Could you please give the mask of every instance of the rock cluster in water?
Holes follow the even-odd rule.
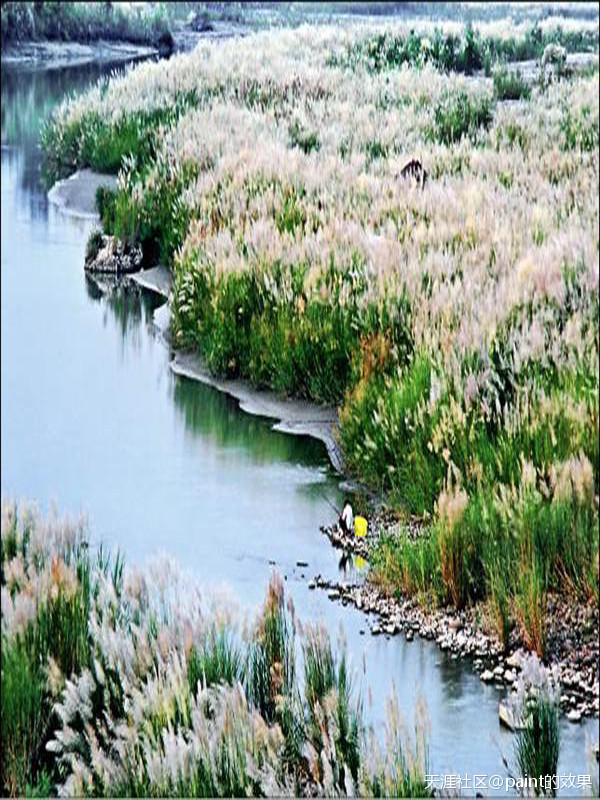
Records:
[[[452,609],[425,609],[413,599],[391,597],[370,580],[358,583],[330,581],[317,574],[309,584],[309,588],[326,590],[329,598],[345,605],[350,604],[376,618],[368,625],[371,635],[391,636],[402,632],[410,642],[416,635],[436,642],[451,658],[470,657],[482,681],[510,690],[516,686],[525,652],[517,636],[509,653],[505,653],[497,637],[483,631],[481,608],[473,607],[459,611]],[[571,722],[578,722],[584,716],[599,715],[599,646],[597,634],[599,619],[598,609],[575,603],[567,603],[558,597],[549,600],[547,661],[559,667],[561,691],[561,708]],[[343,532],[337,525],[320,528],[333,544],[347,553],[367,558],[374,541],[385,533],[389,533],[392,517],[378,515],[369,521],[369,535],[365,540]],[[418,523],[413,522],[409,527],[409,535],[414,537],[420,534]]]
[[[143,258],[141,245],[126,243],[113,236],[100,233],[91,234],[95,239],[93,246],[88,245],[84,266],[88,272],[118,275],[135,272],[141,269]]]

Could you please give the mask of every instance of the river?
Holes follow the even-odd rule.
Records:
[[[363,694],[368,720],[381,723],[388,691],[393,681],[410,730],[418,691],[425,697],[431,722],[430,774],[506,775],[500,754],[511,755],[511,735],[498,725],[498,704],[502,691],[483,684],[468,664],[452,659],[429,641],[370,636],[366,618],[357,609],[330,602],[325,592],[308,590],[308,580],[318,573],[330,578],[339,577],[338,556],[318,529],[335,516],[328,502],[339,505],[342,494],[321,442],[272,431],[270,421],[241,413],[236,402],[213,389],[171,374],[168,351],[151,321],[159,301],[150,294],[102,297],[84,275],[83,258],[91,221],[67,216],[49,203],[40,176],[39,126],[65,94],[83,89],[111,67],[85,66],[47,70],[2,67],[1,288],[1,487],[3,497],[35,499],[44,510],[54,501],[61,512],[87,512],[94,538],[122,551],[130,563],[143,563],[161,551],[169,553],[204,585],[226,587],[248,609],[261,602],[272,569],[282,573],[300,619],[322,620],[334,638],[343,630],[358,690]],[[587,774],[586,734],[598,741],[598,720],[579,725],[563,722],[559,773]]]

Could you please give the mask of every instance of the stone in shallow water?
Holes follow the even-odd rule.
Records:
[[[88,272],[118,275],[137,271],[141,268],[143,256],[141,247],[137,245],[130,245],[122,242],[114,237],[99,233],[92,233],[88,247],[84,267]]]
[[[523,724],[521,720],[517,719],[509,702],[504,701],[500,701],[499,706],[499,722],[512,731],[523,729]]]

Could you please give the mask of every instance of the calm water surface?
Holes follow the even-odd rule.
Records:
[[[338,557],[318,529],[335,515],[326,499],[337,505],[342,497],[321,443],[272,431],[268,421],[241,413],[235,402],[212,389],[172,375],[168,367],[169,353],[151,325],[157,299],[124,295],[104,300],[84,276],[82,264],[90,222],[66,216],[48,203],[40,177],[39,126],[66,93],[82,90],[109,68],[79,67],[52,71],[2,70],[1,291],[1,426],[2,496],[36,499],[43,509],[55,501],[60,511],[88,513],[94,538],[122,550],[130,562],[142,563],[159,552],[167,552],[206,585],[227,587],[249,608],[261,602],[272,569],[283,574],[301,619],[323,620],[335,639],[342,629],[370,719],[377,724],[383,720],[386,696],[393,681],[410,728],[417,692],[425,696],[431,721],[430,755],[431,773],[505,774],[500,753],[511,753],[511,737],[498,725],[498,690],[483,685],[467,664],[456,663],[428,642],[369,636],[365,615],[328,601],[325,593],[308,591],[307,580],[318,572],[333,578],[339,574]],[[586,773],[585,734],[599,738],[596,719],[581,727],[564,723],[560,772]]]

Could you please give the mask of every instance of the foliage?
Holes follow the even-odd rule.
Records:
[[[364,724],[361,704],[355,697],[344,652],[335,654],[325,631],[309,628],[302,633],[303,675],[298,675],[295,614],[291,602],[285,599],[282,579],[272,576],[264,606],[254,625],[246,633],[230,608],[205,601],[197,588],[169,562],[159,561],[144,571],[128,570],[88,542],[86,525],[53,518],[44,521],[33,509],[5,504],[2,516],[2,774],[2,790],[9,795],[217,796],[366,794],[394,782],[414,788],[416,796],[425,796],[425,731],[420,730],[418,750],[403,736],[394,737],[383,751]]]
[[[429,136],[440,143],[448,145],[459,142],[464,136],[476,141],[482,129],[487,130],[492,122],[493,114],[493,107],[488,96],[470,97],[465,91],[455,95],[451,94],[441,98],[436,105],[434,112],[434,122],[429,132]]]
[[[594,496],[598,495],[598,204],[583,201],[598,194],[598,72],[552,84],[515,108],[469,88],[471,79],[438,70],[424,55],[431,47],[400,24],[392,36],[389,28],[317,28],[279,31],[276,49],[269,32],[240,41],[211,44],[158,65],[143,64],[64,104],[43,137],[47,161],[61,168],[79,166],[106,152],[121,169],[117,194],[99,198],[104,225],[119,237],[142,242],[147,262],[160,258],[173,269],[172,330],[175,345],[198,350],[213,372],[247,379],[280,392],[340,406],[340,438],[349,472],[385,492],[396,506],[432,519],[432,534],[423,542],[386,546],[377,575],[395,588],[459,606],[486,599],[504,643],[514,625],[539,652],[543,649],[544,604],[548,591],[597,598]],[[372,59],[404,60],[401,68],[353,70],[326,68],[326,54],[366,46],[375,42]],[[474,71],[492,34],[462,29],[454,53],[466,53]],[[517,46],[509,28],[494,52],[516,57],[545,46],[549,27],[542,25],[526,45]],[[406,158],[416,153],[428,174],[426,183],[403,177]],[[510,577],[508,564],[520,565]]]
[[[515,757],[522,777],[536,776],[538,780],[543,782],[543,786],[537,785],[535,792],[536,796],[542,795],[555,796],[556,792],[555,779],[557,773],[560,745],[559,716],[557,704],[547,697],[536,694],[529,703],[527,720],[524,729],[516,732]],[[548,789],[544,788],[547,781]]]
[[[88,42],[100,39],[115,40],[124,40],[147,45],[158,45],[169,40],[170,31],[168,18],[159,4],[148,4],[148,8],[141,10],[126,7],[117,3],[54,2],[49,0],[41,2],[6,2],[2,4],[1,19],[1,34],[2,44],[24,40],[51,40]]]
[[[494,91],[495,97],[499,100],[512,100],[529,99],[531,94],[531,90],[519,71],[510,71],[506,69],[500,69],[495,72],[493,78]]]
[[[492,64],[540,59],[549,45],[560,46],[569,52],[578,52],[596,49],[598,45],[598,30],[570,30],[559,27],[543,31],[538,25],[528,28],[522,36],[483,35],[469,24],[464,31],[464,36],[457,36],[455,32],[445,32],[439,27],[435,27],[432,33],[423,34],[411,29],[408,35],[391,31],[360,37],[346,45],[345,49],[331,53],[328,59],[329,66],[349,68],[353,70],[362,69],[375,73],[400,68],[406,65],[419,68],[428,62],[440,70],[471,74],[486,66],[486,75]]]

